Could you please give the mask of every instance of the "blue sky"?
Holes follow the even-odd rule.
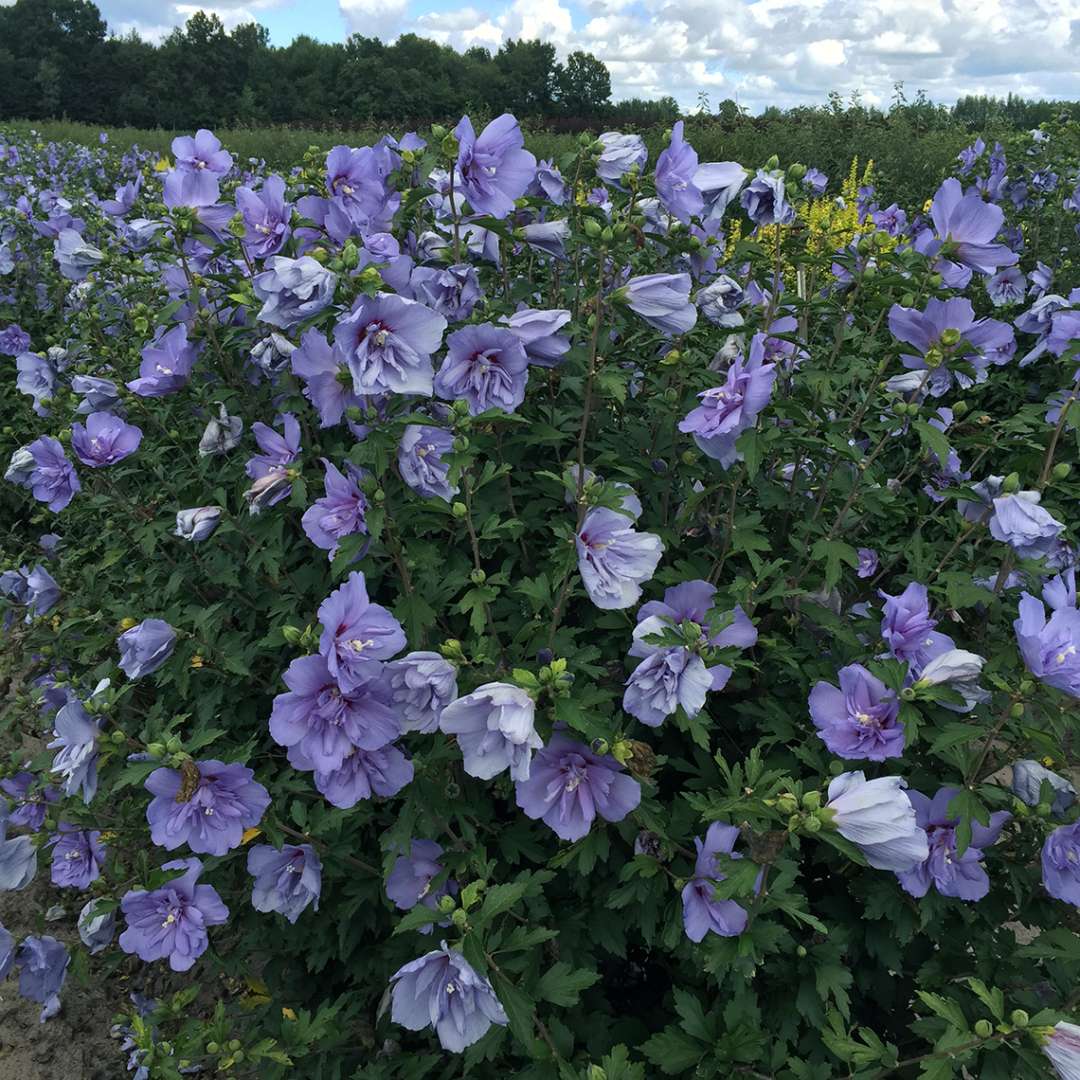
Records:
[[[275,44],[285,44],[301,31],[326,41],[341,40],[354,31],[389,39],[410,30],[463,49],[477,43],[494,49],[508,37],[540,38],[553,42],[561,55],[580,48],[600,56],[611,70],[615,97],[673,95],[690,110],[704,91],[712,105],[729,96],[756,112],[767,105],[821,104],[829,91],[859,92],[868,103],[888,104],[895,81],[902,81],[909,96],[924,88],[936,102],[950,103],[964,93],[1080,98],[1080,0],[806,0],[218,0],[206,5],[175,0],[96,0],[110,26],[119,33],[134,28],[145,36],[160,37],[200,8],[217,13],[228,26],[255,19],[267,27]]]

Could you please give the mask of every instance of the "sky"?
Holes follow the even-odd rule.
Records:
[[[769,105],[823,104],[829,91],[860,92],[864,103],[888,106],[895,82],[902,82],[909,99],[921,88],[936,102],[950,104],[967,93],[1080,99],[1080,0],[386,0],[215,0],[207,5],[161,0],[96,0],[112,30],[123,33],[135,28],[143,37],[159,38],[199,9],[218,14],[228,27],[254,19],[268,28],[273,43],[284,45],[301,32],[325,41],[343,40],[352,31],[389,40],[409,30],[462,49],[478,44],[494,49],[507,37],[552,41],[561,57],[579,48],[603,59],[612,74],[613,98],[674,96],[685,110],[693,111],[704,93],[711,107],[730,97],[754,113]]]

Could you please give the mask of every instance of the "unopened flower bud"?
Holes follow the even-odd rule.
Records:
[[[164,744],[159,742],[154,742],[147,745],[147,751],[151,757],[156,759],[164,756],[166,749]]]
[[[805,947],[801,945],[798,945],[796,951],[796,955],[801,959],[806,957],[808,953]]]
[[[1058,480],[1063,480],[1067,478],[1071,471],[1071,466],[1067,463],[1063,462],[1055,465],[1051,474],[1053,479]]]
[[[484,584],[486,580],[486,574],[484,570],[478,568],[471,571],[470,578],[473,583],[479,586]]]
[[[593,218],[586,218],[583,224],[584,231],[587,237],[591,239],[595,239],[601,236],[603,228],[598,221]]]
[[[438,910],[444,914],[448,914],[455,910],[456,904],[455,898],[449,895],[443,895],[438,902]]]
[[[453,517],[460,519],[466,517],[468,513],[467,507],[463,502],[455,501],[451,508]]]
[[[979,1019],[974,1026],[974,1031],[977,1036],[981,1038],[989,1038],[993,1032],[993,1028],[990,1022],[985,1019]]]
[[[783,793],[777,800],[777,806],[780,812],[786,814],[790,815],[795,813],[798,807],[798,803],[794,795],[790,793]]]
[[[236,1039],[231,1039],[227,1045],[227,1047],[231,1052],[235,1052],[241,1049],[241,1044],[240,1040]]]
[[[281,628],[282,636],[286,642],[293,645],[297,645],[302,637],[303,631],[296,627],[288,625]]]
[[[812,816],[805,819],[804,827],[808,833],[815,833],[821,830],[822,826],[821,820],[817,817]]]
[[[1023,1028],[1027,1026],[1030,1019],[1029,1015],[1025,1010],[1017,1009],[1012,1012],[1010,1016],[1010,1020],[1016,1027]]]
[[[820,808],[822,796],[820,791],[812,790],[804,794],[802,801],[803,808],[809,811],[814,811]]]
[[[1020,479],[1018,473],[1012,472],[1005,477],[1001,489],[1004,494],[1010,494],[1016,492],[1020,486]]]
[[[1010,716],[1014,719],[1019,719],[1024,715],[1025,707],[1023,702],[1015,702],[1010,710]]]
[[[454,926],[463,931],[467,925],[468,916],[464,910],[458,908],[453,911],[451,918]]]
[[[947,327],[942,332],[941,337],[941,341],[944,346],[951,347],[957,345],[961,338],[961,334],[959,330],[953,327]]]
[[[779,160],[778,156],[774,154],[765,162],[765,169],[770,171],[775,170],[779,167]]]

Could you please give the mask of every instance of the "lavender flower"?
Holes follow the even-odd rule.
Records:
[[[57,375],[53,364],[47,359],[35,353],[27,352],[19,355],[16,359],[16,390],[34,399],[33,409],[37,416],[46,417],[51,414],[48,405],[55,391]]]
[[[1021,558],[1032,559],[1046,557],[1054,547],[1058,537],[1064,530],[1064,526],[1039,505],[1040,495],[1035,491],[1024,491],[998,497],[993,500],[994,512],[989,524],[991,534],[995,539],[1009,544]]]
[[[422,839],[411,841],[409,854],[397,858],[385,884],[386,894],[399,910],[410,910],[420,903],[431,909],[436,909],[440,898],[457,892],[457,882],[447,881],[436,889],[432,888],[431,882],[443,872],[443,866],[437,861],[444,851],[437,842]],[[430,933],[432,928],[428,926],[420,931]]]
[[[0,982],[6,979],[13,966],[15,950],[14,940],[10,932],[0,924]]]
[[[143,433],[137,426],[126,423],[118,417],[108,412],[95,412],[88,415],[85,424],[76,423],[72,425],[71,434],[72,447],[80,461],[93,468],[111,465],[129,456],[139,448]]]
[[[97,739],[100,733],[97,722],[92,719],[78,699],[74,698],[68,700],[57,712],[54,722],[54,739],[48,745],[48,749],[57,749],[50,771],[63,779],[62,790],[65,795],[72,796],[81,790],[84,803],[89,804],[97,791]]]
[[[101,899],[92,899],[83,906],[78,917],[77,926],[80,939],[87,948],[91,955],[98,955],[112,944],[116,928],[116,910],[98,911]]]
[[[31,343],[31,337],[18,325],[13,323],[0,331],[0,355],[16,356],[29,350]]]
[[[318,648],[326,658],[330,670],[344,689],[370,678],[373,662],[390,659],[406,645],[406,639],[400,624],[385,607],[369,602],[363,573],[353,572],[344,584],[330,594],[318,610],[318,617],[324,628]]]
[[[688,717],[695,717],[704,706],[708,690],[712,688],[712,677],[700,656],[683,647],[657,648],[641,662],[627,680],[622,705],[624,710],[648,726],[657,727],[681,706]]]
[[[902,755],[904,747],[904,725],[898,722],[899,703],[895,695],[862,665],[852,664],[839,670],[840,690],[824,681],[817,682],[809,694],[809,710],[820,737],[831,752],[844,759],[864,759],[879,761]]]
[[[600,134],[598,141],[604,146],[596,162],[596,172],[601,179],[618,184],[631,169],[641,170],[646,163],[648,152],[643,139],[639,135],[621,133],[612,131]]]
[[[292,489],[290,467],[298,458],[301,450],[300,440],[301,436],[299,423],[290,412],[281,416],[282,434],[259,421],[252,425],[252,431],[263,454],[254,456],[245,464],[245,471],[255,482],[243,495],[249,506],[249,513],[256,514],[288,497]]]
[[[454,131],[459,144],[457,170],[460,180],[460,192],[475,211],[498,219],[505,218],[514,208],[515,201],[523,195],[535,176],[536,158],[523,148],[524,140],[517,120],[510,113],[505,113],[489,123],[477,138],[468,116],[462,117]]]
[[[402,731],[428,733],[438,730],[439,719],[446,706],[457,698],[456,668],[437,653],[417,651],[409,653],[400,659],[387,664],[383,670],[390,689],[392,704],[397,711]]]
[[[867,781],[862,771],[839,774],[828,787],[827,816],[842,836],[856,844],[872,867],[902,873],[913,869],[929,857],[927,834],[918,824],[915,811],[904,791],[906,784],[902,778],[894,776],[881,777]]]
[[[856,573],[860,579],[864,579],[872,577],[877,571],[879,563],[879,557],[875,550],[860,547],[857,551],[858,565]]]
[[[650,579],[655,572],[663,551],[663,545],[659,537],[650,533],[639,533],[633,527],[633,519],[618,511],[600,507],[587,512],[576,540],[579,568],[584,585],[593,603],[602,609],[617,609],[632,606],[641,596],[641,583]]]
[[[156,671],[169,659],[175,646],[176,634],[170,625],[159,619],[148,619],[122,633],[117,640],[121,656],[119,665],[132,682]]]
[[[229,415],[223,403],[218,403],[218,415],[209,420],[200,439],[198,449],[200,456],[217,456],[225,454],[239,444],[244,425],[241,417]]]
[[[22,996],[43,1005],[39,1020],[43,1023],[58,1013],[60,1009],[59,994],[65,982],[70,956],[66,947],[52,936],[31,936],[24,939],[15,956],[15,963],[20,969],[19,991]]]
[[[353,381],[353,390],[358,395],[389,393],[431,395],[433,375],[431,356],[440,346],[447,323],[443,316],[416,301],[388,293],[380,293],[373,297],[360,295],[348,314],[335,325],[334,340],[344,357]]]
[[[7,819],[10,825],[26,827],[33,832],[39,831],[43,826],[49,804],[57,802],[61,795],[52,785],[45,784],[39,787],[34,774],[21,769],[13,776],[0,781],[0,790],[14,801],[14,808]],[[0,809],[0,818],[4,815]]]
[[[63,888],[87,889],[91,883],[99,877],[106,855],[107,847],[100,842],[101,832],[80,830],[66,822],[60,822],[58,835],[52,840],[51,880],[54,885]]]
[[[56,439],[49,436],[41,436],[26,447],[35,464],[28,480],[31,491],[35,499],[46,504],[50,511],[59,512],[68,506],[74,496],[82,487],[73,466],[67,458],[62,445]]]
[[[320,331],[312,328],[304,333],[300,345],[292,354],[290,360],[293,373],[304,382],[304,394],[318,411],[321,428],[333,427],[341,423],[348,407],[365,407],[365,399],[352,391],[351,385],[344,385],[340,377],[347,374],[346,356],[336,344],[332,347]]]
[[[224,510],[219,506],[204,506],[177,511],[175,535],[189,542],[199,542],[209,538],[218,527]]]
[[[468,319],[483,295],[476,268],[470,264],[465,263],[444,267],[433,267],[419,266],[412,270],[409,280],[409,285],[414,299],[426,305],[448,320],[460,321]]]
[[[326,772],[339,768],[353,749],[379,750],[401,735],[401,726],[392,704],[390,685],[377,665],[372,665],[369,680],[357,682],[347,690],[339,687],[322,655],[315,654],[294,659],[282,678],[290,690],[275,697],[269,722],[271,737],[280,745],[297,749],[307,763],[304,767]]]
[[[984,849],[997,841],[1003,827],[1013,816],[1007,811],[993,812],[987,826],[971,821],[972,838],[963,855],[958,857],[955,831],[960,819],[948,817],[948,806],[959,792],[957,788],[941,788],[932,800],[916,791],[908,791],[907,796],[914,808],[919,827],[926,831],[930,853],[925,861],[911,870],[896,873],[904,891],[918,898],[924,897],[932,885],[941,895],[976,902],[989,892],[990,882],[982,863]]]
[[[524,347],[518,337],[510,330],[488,323],[465,326],[447,336],[447,354],[434,380],[434,389],[438,396],[451,401],[461,399],[466,401],[471,415],[477,415],[490,409],[511,413],[523,402],[528,375],[528,361]]]
[[[1040,680],[1074,698],[1080,698],[1080,611],[1075,607],[1061,607],[1053,611],[1047,620],[1045,606],[1040,600],[1024,592],[1019,604],[1018,617],[1013,624],[1019,648],[1028,670]]]
[[[702,193],[704,204],[702,219],[702,225],[712,233],[718,233],[725,210],[739,193],[747,179],[748,173],[738,162],[713,162],[700,164],[693,178],[694,186]]]
[[[127,929],[120,935],[119,943],[124,952],[137,954],[145,962],[168,959],[171,970],[181,972],[189,970],[208,947],[207,927],[225,924],[230,912],[212,886],[196,884],[203,867],[200,859],[190,858],[164,863],[163,870],[184,870],[182,875],[153,891],[131,890],[123,898],[120,906],[127,922]]]
[[[725,875],[718,869],[716,855],[722,853],[737,859],[743,857],[732,849],[739,836],[739,828],[717,822],[710,825],[704,841],[696,837],[694,841],[697,852],[693,878],[682,889],[683,921],[685,933],[692,942],[699,943],[710,932],[727,937],[738,936],[746,927],[748,920],[747,911],[733,900],[719,900],[714,897],[713,882],[724,881]]]
[[[619,822],[638,806],[641,798],[640,784],[622,771],[618,763],[612,756],[594,754],[589,748],[556,733],[547,746],[539,750],[532,763],[529,779],[516,783],[516,803],[531,819],[541,819],[562,839],[575,842],[587,834],[597,814],[608,822]]]
[[[1080,908],[1080,821],[1058,827],[1049,835],[1044,843],[1041,858],[1043,883],[1049,895]]]
[[[690,300],[691,282],[690,275],[685,273],[675,274],[656,273],[634,277],[612,294],[612,300],[617,303],[623,303],[657,330],[669,334],[680,334],[688,332],[696,323],[697,309]]]
[[[69,280],[77,282],[84,280],[105,258],[104,253],[98,248],[86,242],[79,232],[71,228],[63,228],[54,242],[54,257],[63,276]]]
[[[1013,764],[1011,786],[1013,793],[1028,806],[1035,807],[1041,803],[1041,791],[1043,783],[1048,783],[1052,791],[1051,815],[1060,819],[1076,801],[1077,791],[1071,782],[1034,761],[1021,759]]]
[[[910,662],[920,669],[936,656],[955,648],[952,638],[935,631],[936,621],[930,617],[927,587],[912,581],[898,597],[879,591],[884,601],[881,634],[893,658]]]
[[[258,825],[271,801],[266,789],[253,779],[253,771],[241,765],[210,759],[199,762],[186,762],[182,769],[158,768],[145,781],[145,788],[154,796],[146,811],[153,842],[171,852],[187,842],[193,852],[220,856],[240,845],[244,830]]]
[[[680,119],[673,126],[669,145],[660,153],[655,170],[655,183],[657,194],[668,212],[685,223],[702,212],[705,198],[693,182],[698,170],[698,155],[691,145],[683,138],[684,123]]]
[[[120,391],[116,383],[111,379],[100,377],[77,375],[72,378],[71,385],[72,391],[84,398],[76,410],[79,415],[87,415],[96,411],[107,412],[113,411],[118,405],[120,400]]]
[[[986,279],[985,285],[988,296],[995,307],[1004,306],[1019,303],[1025,298],[1027,287],[1027,279],[1018,267],[1012,266],[1004,269]]]
[[[1049,1029],[1042,1046],[1043,1051],[1052,1064],[1060,1080],[1080,1080],[1080,1027],[1062,1019]]]
[[[222,149],[220,141],[208,129],[199,129],[195,136],[182,136],[174,139],[171,147],[177,166],[166,176],[164,188],[164,202],[171,208],[181,206],[200,207],[215,204],[219,196],[218,178],[229,172],[233,162],[232,155]]]
[[[0,813],[0,891],[19,891],[26,887],[35,877],[37,869],[37,851],[30,836],[23,835],[10,838],[6,837],[8,820]]]
[[[532,751],[541,748],[543,744],[534,727],[534,701],[526,692],[511,684],[494,682],[484,684],[468,695],[446,705],[440,715],[439,726],[442,731],[455,735],[463,756],[465,773],[487,781],[508,768],[512,780],[524,781],[529,779]]]
[[[558,167],[553,164],[552,160],[541,160],[537,166],[535,176],[526,194],[538,196],[557,206],[563,206],[567,197],[567,185]]]
[[[263,305],[257,316],[260,321],[287,330],[323,311],[332,302],[338,276],[308,255],[294,259],[279,255],[272,255],[264,263],[267,268],[252,279],[253,292]]]
[[[279,252],[290,235],[289,222],[292,208],[285,202],[285,181],[275,174],[266,177],[258,194],[248,187],[238,187],[235,193],[236,204],[242,216],[245,227],[244,247],[251,258],[265,258]]]
[[[563,309],[539,310],[526,307],[520,307],[513,315],[501,317],[500,321],[519,339],[524,347],[529,363],[543,367],[553,367],[559,364],[571,346],[570,339],[557,332],[571,320],[571,312]]]
[[[795,208],[787,201],[783,175],[774,174],[759,169],[754,180],[743,189],[740,199],[740,203],[753,223],[760,226],[787,225],[795,220]]]
[[[374,751],[350,750],[339,768],[327,771],[315,770],[315,786],[331,804],[341,809],[350,809],[360,801],[369,799],[374,796],[391,797],[400,791],[412,781],[414,773],[413,765],[397,746],[388,745]],[[295,749],[290,756],[290,763],[296,768],[303,770],[313,768]]]
[[[454,439],[451,432],[433,426],[412,424],[405,427],[398,447],[397,460],[402,479],[408,487],[423,497],[438,498],[448,502],[459,489],[457,485],[451,486],[448,481],[449,464],[442,456],[452,451]]]
[[[553,221],[537,221],[522,226],[514,231],[514,236],[535,250],[548,255],[555,259],[563,260],[567,259],[565,244],[570,234],[570,228],[566,219]]]
[[[484,1036],[492,1024],[507,1025],[508,1019],[489,982],[478,975],[461,954],[442,942],[439,948],[401,967],[391,976],[392,996],[391,1019],[409,1030],[418,1031],[430,1026],[434,1029],[444,1050],[458,1054]]]
[[[44,567],[36,565],[26,578],[27,595],[26,602],[30,613],[34,616],[42,616],[52,609],[60,600],[60,587]]]
[[[137,395],[145,397],[155,397],[166,396],[182,388],[189,380],[196,357],[195,348],[188,343],[186,326],[181,324],[164,333],[141,351],[140,377],[126,384],[128,389]]]
[[[368,531],[365,519],[367,500],[358,485],[362,475],[358,467],[346,462],[344,474],[325,458],[321,461],[325,471],[325,495],[304,512],[301,524],[308,538],[318,547],[328,552],[328,557],[332,561],[337,552],[340,541],[346,536]]]
[[[312,903],[318,912],[322,868],[321,861],[313,846],[305,845],[285,845],[279,850],[268,845],[256,845],[249,850],[246,869],[253,876],[252,905],[259,912],[277,911],[294,924],[302,912]]]

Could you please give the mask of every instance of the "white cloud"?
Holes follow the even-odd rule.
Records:
[[[408,0],[338,0],[341,13],[350,32],[356,32],[368,37],[394,38],[400,32],[408,7]]]

